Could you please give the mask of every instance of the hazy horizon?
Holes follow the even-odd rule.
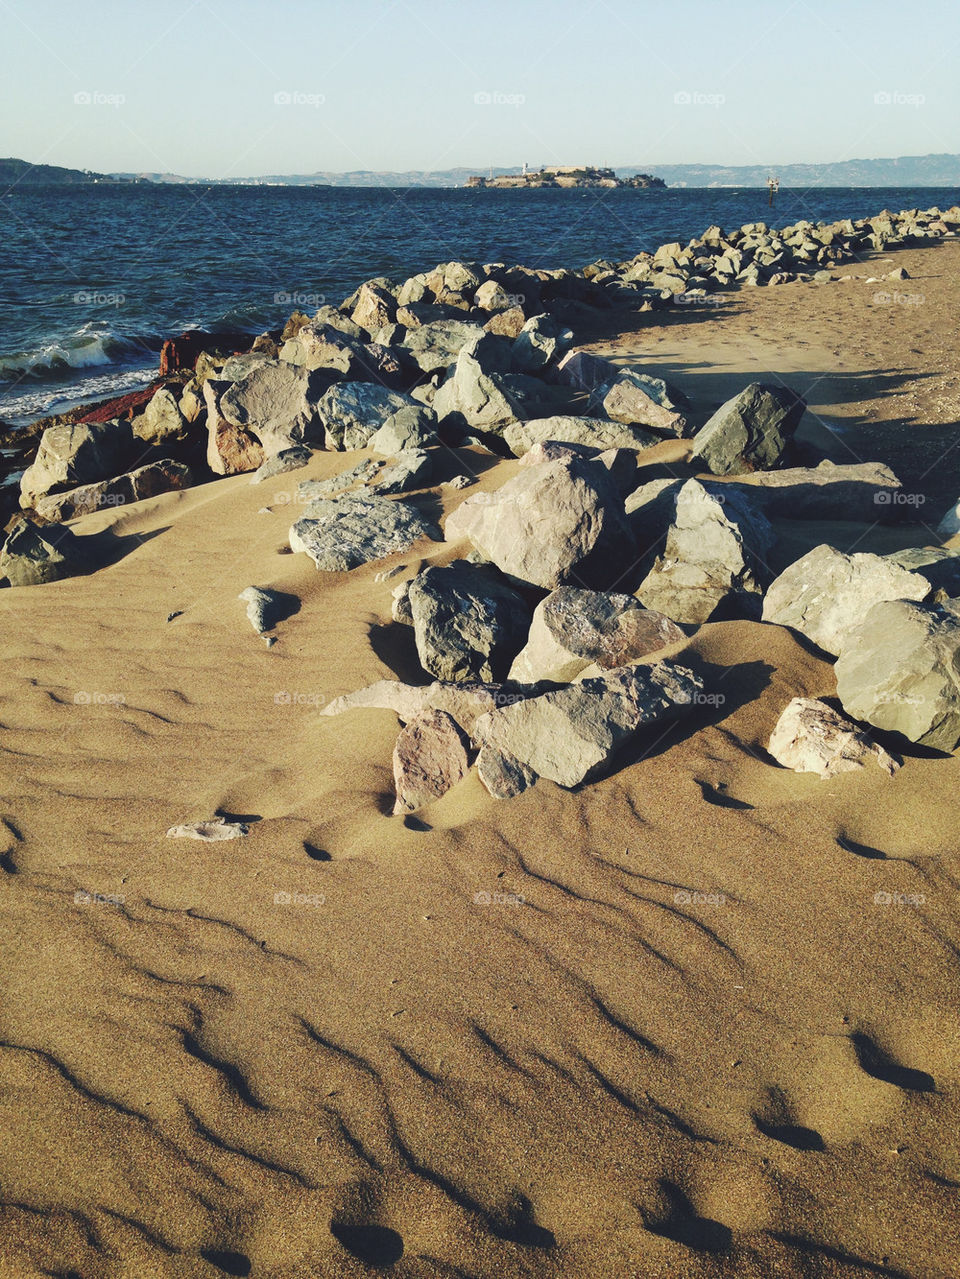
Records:
[[[960,41],[960,14],[943,0],[923,6],[923,21],[906,22],[891,0],[851,0],[840,13],[823,0],[798,0],[775,12],[759,0],[744,0],[719,12],[704,0],[681,0],[668,8],[642,0],[509,4],[501,0],[456,7],[437,0],[354,0],[350,7],[294,0],[273,13],[250,0],[186,0],[161,10],[137,0],[119,10],[8,0],[7,39],[0,57],[8,116],[0,151],[31,161],[106,172],[153,172],[222,179],[301,173],[505,168],[574,163],[655,171],[658,165],[789,165],[960,151],[955,125],[960,99],[950,60]]]

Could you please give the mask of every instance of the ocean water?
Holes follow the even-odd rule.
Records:
[[[579,191],[533,191],[92,185],[88,187],[16,187],[0,196],[0,420],[19,424],[77,403],[145,385],[155,372],[162,340],[189,327],[257,333],[283,322],[294,308],[311,312],[326,302],[339,303],[364,279],[383,274],[397,280],[450,259],[510,262],[539,268],[580,267],[600,257],[622,260],[666,242],[691,239],[716,222],[727,229],[758,219],[779,227],[803,218],[813,221],[872,215],[882,209],[949,207],[960,198],[958,189],[918,188],[781,190],[771,213],[765,190],[708,189]]]

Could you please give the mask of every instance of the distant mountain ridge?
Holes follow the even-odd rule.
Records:
[[[663,165],[635,164],[614,167],[618,179],[627,179],[638,173],[653,173],[671,187],[764,187],[769,176],[778,175],[784,188],[835,187],[960,187],[960,154],[945,153],[877,159],[859,159],[821,164],[780,164],[737,166],[694,164]],[[16,185],[134,182],[163,184],[316,186],[349,187],[465,187],[477,168],[459,167],[437,171],[381,171],[359,170],[348,172],[317,171],[313,173],[220,179],[216,178],[190,178],[175,174],[154,172],[105,174],[50,165],[32,165],[23,159],[0,159],[0,190]],[[520,166],[507,167],[488,167],[486,171],[492,178],[521,175]]]

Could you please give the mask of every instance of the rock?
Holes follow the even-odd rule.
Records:
[[[408,332],[402,345],[423,372],[429,374],[448,368],[455,363],[460,352],[472,340],[484,335],[484,330],[480,325],[465,321],[453,320],[443,320],[425,324]]]
[[[270,362],[270,358],[267,353],[260,351],[248,351],[230,357],[224,362],[217,375],[220,380],[232,382],[236,382],[246,377],[255,370]]]
[[[405,429],[428,432],[434,420],[429,410],[410,397],[372,383],[339,383],[329,389],[318,402],[318,414],[325,430],[326,448],[335,450],[363,448],[369,446],[374,435],[383,427],[391,425],[391,434],[402,435]],[[402,412],[406,415],[398,421],[395,416]]]
[[[297,487],[297,501],[309,503],[318,498],[326,498],[338,496],[359,484],[369,480],[382,468],[382,463],[373,459],[366,459],[355,466],[323,480],[308,480],[300,481]]]
[[[193,379],[184,385],[178,405],[178,409],[186,422],[190,424],[196,423],[204,411],[202,387]]]
[[[313,320],[299,330],[295,336],[285,341],[280,351],[280,360],[308,370],[326,370],[332,375],[338,375],[348,380],[368,380],[362,345],[356,338],[326,323]]]
[[[798,631],[826,651],[835,655],[843,651],[847,635],[859,626],[867,612],[877,603],[890,600],[923,600],[930,594],[931,585],[927,578],[908,570],[887,557],[862,553],[846,555],[827,544],[815,548],[789,566],[769,587],[763,607],[763,620]]]
[[[49,427],[43,432],[35,461],[24,473],[21,479],[20,506],[29,508],[37,499],[50,493],[109,478],[124,471],[132,453],[131,429],[128,423],[107,422],[102,424],[73,424]]]
[[[403,722],[408,722],[421,712],[428,710],[443,710],[453,718],[465,732],[470,733],[477,718],[500,705],[506,705],[522,699],[522,695],[499,685],[432,683],[425,687],[404,684],[398,681],[384,680],[355,692],[336,698],[320,711],[322,715],[331,716],[355,709],[388,709],[394,711]]]
[[[960,597],[960,551],[937,547],[911,547],[883,556],[886,560],[922,577],[929,583],[931,593],[930,598],[939,593],[940,597],[953,598]]]
[[[954,610],[898,599],[875,604],[844,637],[844,647],[835,667],[838,695],[847,713],[882,730],[898,733],[917,744],[944,751],[954,751],[960,741],[960,617]]]
[[[624,371],[607,387],[603,388],[602,408],[608,419],[628,425],[645,426],[666,436],[681,437],[687,435],[687,419],[677,406],[676,395],[663,380],[631,371]]]
[[[165,387],[159,389],[148,403],[144,412],[133,420],[132,427],[133,436],[149,445],[164,446],[181,443],[188,437],[189,431],[188,425],[171,390]]]
[[[831,778],[841,773],[861,769],[871,761],[892,775],[902,764],[875,742],[863,728],[818,699],[797,697],[790,702],[781,715],[769,741],[768,752],[781,765],[796,772],[813,772],[824,778]]]
[[[296,445],[281,450],[264,461],[252,477],[250,483],[257,484],[281,474],[305,467],[309,462],[312,456],[312,450],[308,447],[301,445]]]
[[[644,607],[631,595],[595,592],[571,587],[561,587],[538,604],[533,616],[525,646],[518,654],[509,671],[509,680],[521,683],[535,683],[541,680],[569,682],[592,664],[608,669],[633,663],[667,645],[685,640],[685,633],[668,618]]]
[[[815,519],[872,522],[898,507],[897,498],[901,488],[899,480],[889,468],[879,463],[840,465],[824,460],[816,468],[790,468],[745,475],[735,481],[768,516],[795,519]]]
[[[603,358],[582,350],[571,350],[559,361],[554,375],[556,380],[577,390],[590,392],[601,386],[607,386],[617,379],[622,371],[620,367]]]
[[[250,340],[248,335],[237,333],[227,333],[215,334],[199,330],[189,330],[174,338],[163,342],[160,354],[160,377],[166,377],[183,369],[193,369],[201,353],[208,350],[219,350],[231,352],[245,349]]]
[[[524,640],[530,619],[529,609],[521,597],[493,572],[458,560],[449,565],[430,567],[409,583],[407,602],[414,629],[418,655],[423,668],[437,679],[447,682],[489,682],[501,679]]]
[[[353,324],[371,335],[375,334],[386,326],[394,324],[396,320],[397,304],[393,296],[384,289],[371,282],[362,285],[358,291],[357,298],[351,317]]]
[[[391,465],[385,468],[372,486],[379,494],[392,495],[426,487],[433,477],[434,465],[434,457],[432,453],[416,449],[406,449],[395,454]]]
[[[483,785],[494,798],[501,799],[511,798],[521,793],[536,781],[536,775],[532,770],[515,758],[491,746],[482,746],[478,754],[476,762],[478,775]]]
[[[125,474],[93,484],[85,485],[38,499],[35,508],[37,515],[54,523],[69,520],[101,509],[125,505],[170,491],[186,489],[192,482],[191,470],[186,464],[168,459],[162,459]]]
[[[474,304],[482,310],[489,312],[502,312],[513,308],[513,300],[500,283],[492,279],[488,279],[477,289],[474,295]]]
[[[315,563],[317,568],[329,571],[346,571],[399,551],[406,551],[422,537],[440,541],[443,535],[413,504],[376,495],[364,494],[331,499],[321,498],[310,503],[303,517],[290,528],[290,547],[295,552],[305,552]]]
[[[484,330],[494,335],[516,339],[522,330],[526,320],[523,309],[519,306],[513,306],[509,309],[495,314],[484,324]]]
[[[231,475],[257,470],[264,460],[264,450],[259,440],[243,427],[235,425],[221,415],[219,404],[221,394],[227,391],[233,384],[213,379],[209,379],[202,384],[207,416],[208,441],[206,457],[207,464],[216,475]]]
[[[520,465],[524,467],[538,465],[552,461],[574,458],[604,467],[618,494],[624,497],[632,492],[636,484],[637,464],[636,450],[629,448],[612,448],[601,451],[586,445],[546,441],[535,445],[520,458]]]
[[[522,763],[531,772],[569,788],[595,775],[641,727],[678,716],[691,709],[696,696],[702,689],[702,682],[693,672],[665,660],[652,666],[631,666],[497,709],[477,719],[473,732],[474,742],[481,748],[491,748]]]
[[[673,521],[668,531],[663,557],[658,559],[636,593],[645,606],[659,611],[676,622],[698,625],[709,620],[719,612],[742,611],[751,617],[759,613],[762,584],[767,578],[763,560],[774,540],[773,529],[760,511],[752,510],[741,496],[723,491],[724,486],[714,485],[709,488],[695,480],[687,480],[678,491]]]
[[[313,438],[314,410],[310,395],[310,379],[305,369],[280,361],[268,361],[254,368],[220,395],[219,406],[221,416],[234,427],[240,427],[259,440],[267,457],[295,445],[299,445]]]
[[[0,577],[6,577],[11,587],[40,584],[84,573],[89,567],[84,548],[72,532],[62,525],[41,527],[28,517],[20,517],[13,526],[0,549]]]
[[[803,398],[786,388],[753,383],[722,405],[695,436],[691,459],[693,464],[700,462],[716,475],[739,474],[760,470],[771,470],[779,465],[805,410],[806,404]]]
[[[524,469],[497,490],[468,497],[446,520],[446,541],[467,537],[476,549],[510,576],[550,591],[575,576],[578,581],[601,586],[613,581],[632,563],[635,548],[624,518],[622,500],[609,479],[598,466],[569,458]]]
[[[287,610],[291,597],[281,592],[249,586],[238,595],[238,599],[247,603],[246,615],[254,630],[259,634],[272,630],[277,623],[289,615]]]
[[[393,766],[396,794],[394,814],[410,813],[439,798],[464,777],[468,771],[467,740],[454,719],[442,710],[428,710],[417,715],[401,730],[394,749]]]
[[[589,417],[558,416],[509,423],[502,431],[502,437],[516,457],[523,456],[538,443],[550,441],[588,446],[599,451],[616,448],[642,450],[660,442],[657,436],[649,431]]]
[[[960,498],[956,503],[947,511],[937,526],[936,533],[945,539],[950,539],[960,533]]]
[[[515,387],[506,376],[494,373],[485,373],[479,361],[464,349],[458,356],[454,373],[438,390],[432,405],[440,421],[456,417],[472,428],[493,432],[502,431],[504,427],[526,416],[523,399],[515,393]]]
[[[423,449],[437,444],[436,425],[436,415],[432,410],[414,401],[411,405],[405,406],[390,415],[369,439],[367,446],[382,455],[391,456],[410,449]]]
[[[219,816],[211,820],[173,826],[166,831],[167,837],[182,838],[190,838],[206,842],[214,842],[234,839],[246,836],[249,832],[249,827],[243,822],[229,822],[224,818]]]
[[[574,333],[549,315],[536,316],[525,322],[520,332],[514,341],[512,351],[512,364],[515,371],[534,374],[543,370],[550,363],[566,352],[573,340]]]

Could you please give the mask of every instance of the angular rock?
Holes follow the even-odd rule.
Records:
[[[423,516],[418,508],[409,503],[380,496],[363,494],[331,499],[318,499],[310,503],[303,517],[291,527],[289,538],[292,551],[306,553],[320,570],[345,571],[409,548],[422,537],[441,541],[441,531]]]
[[[73,424],[49,427],[43,432],[35,461],[26,470],[21,478],[20,505],[25,508],[33,505],[37,499],[50,493],[109,478],[124,471],[132,456],[132,437],[129,423],[106,422],[101,424]]]
[[[530,611],[523,599],[493,572],[456,560],[451,565],[430,567],[410,582],[407,597],[420,663],[428,673],[445,682],[489,682],[501,679],[523,642],[530,620]]]
[[[752,383],[718,409],[695,437],[691,460],[694,464],[700,462],[715,475],[742,474],[759,470],[771,470],[779,465],[805,410],[805,399],[784,387]]]
[[[326,448],[333,450],[365,448],[370,444],[373,436],[383,427],[393,422],[394,427],[428,430],[432,420],[429,410],[410,397],[372,383],[339,383],[329,389],[319,401],[317,412],[325,430]],[[398,424],[395,416],[400,413],[407,414]]]
[[[426,487],[433,477],[434,465],[434,454],[423,450],[407,449],[395,454],[390,465],[383,470],[375,482],[369,486],[381,495],[394,495]]]
[[[863,728],[818,699],[796,697],[789,703],[779,718],[769,741],[768,752],[781,765],[796,772],[813,772],[824,778],[831,778],[845,772],[856,771],[872,762],[892,775],[902,764],[876,743]]]
[[[483,785],[494,798],[501,799],[511,798],[523,792],[536,781],[536,776],[532,770],[515,758],[491,746],[483,746],[478,753],[476,763],[478,775]]]
[[[687,480],[677,492],[673,521],[668,530],[663,556],[659,558],[635,594],[647,606],[682,624],[702,624],[721,611],[741,610],[752,616],[758,614],[762,587],[769,575],[763,562],[774,539],[773,529],[760,511],[752,510],[744,499],[718,485],[708,487],[695,480]]]
[[[247,604],[246,614],[254,630],[259,634],[269,631],[288,614],[287,610],[290,602],[290,597],[281,592],[249,586],[238,595],[238,599]]]
[[[34,509],[43,519],[58,522],[75,518],[103,508],[125,505],[170,491],[185,489],[192,484],[192,474],[186,464],[167,459],[162,459],[115,478],[49,495],[38,500]]]
[[[202,384],[207,417],[208,442],[206,456],[207,464],[216,475],[231,475],[257,470],[264,460],[264,449],[259,440],[243,427],[232,424],[220,413],[220,396],[233,385],[219,380],[209,379]]]
[[[392,295],[371,281],[362,285],[358,291],[357,298],[351,318],[354,325],[372,335],[385,327],[394,323],[396,319],[397,307],[396,301]]]
[[[11,586],[24,586],[40,584],[84,573],[89,567],[87,556],[81,543],[70,530],[61,525],[40,527],[29,518],[21,517],[14,525],[0,548],[0,577],[5,577]]]
[[[526,321],[526,317],[523,310],[520,306],[513,306],[506,310],[494,313],[484,326],[485,331],[495,335],[515,339],[519,336]]]
[[[402,345],[423,372],[429,374],[448,368],[455,363],[460,352],[470,341],[482,336],[484,331],[480,325],[465,321],[453,320],[444,320],[424,324],[408,333]]]
[[[526,416],[523,399],[516,395],[514,386],[506,375],[494,373],[485,373],[479,361],[464,349],[458,356],[454,373],[438,390],[432,406],[441,422],[455,416],[463,420],[469,427],[492,432],[502,431],[504,427]]]
[[[880,602],[891,600],[923,600],[931,593],[931,584],[927,578],[903,567],[885,556],[862,553],[846,555],[827,544],[815,548],[789,566],[769,587],[763,606],[762,620],[797,630],[826,651],[834,655],[842,653],[848,633],[860,626],[867,611]]]
[[[489,278],[477,289],[474,295],[474,304],[481,309],[488,312],[501,312],[511,309],[513,302],[512,298],[499,282]]]
[[[410,449],[423,449],[437,444],[436,425],[436,415],[432,410],[415,401],[410,405],[403,407],[391,414],[369,439],[367,446],[382,455],[391,456]]]
[[[608,419],[628,425],[647,427],[665,436],[682,437],[688,433],[687,419],[678,407],[675,392],[661,379],[625,370],[607,387],[603,388],[602,408]]]
[[[220,415],[233,426],[242,428],[259,440],[267,457],[310,440],[315,415],[310,395],[310,379],[305,369],[280,361],[267,361],[240,378],[219,397]]]
[[[604,422],[594,417],[554,417],[534,418],[526,422],[514,422],[504,428],[501,435],[515,457],[521,457],[536,444],[551,440],[561,444],[582,444],[602,452],[608,449],[645,449],[661,442],[652,432],[613,422]]]
[[[581,584],[605,585],[614,581],[633,561],[635,546],[623,514],[622,499],[601,467],[574,459],[563,459],[524,469],[493,493],[479,493],[467,499],[446,518],[446,541],[469,538],[475,548],[512,578],[551,590],[573,579]]]
[[[295,336],[286,340],[280,350],[280,360],[308,370],[326,370],[333,376],[340,376],[349,380],[367,380],[362,345],[356,338],[326,323],[312,320],[297,331]]]
[[[312,450],[308,447],[301,445],[296,445],[281,450],[264,461],[251,478],[250,484],[259,484],[267,479],[307,466],[312,456]]]
[[[166,446],[182,442],[189,436],[189,426],[172,391],[164,387],[157,391],[140,416],[133,419],[132,428],[134,437],[149,445]]]
[[[541,681],[570,682],[591,664],[608,669],[633,663],[667,645],[685,640],[685,633],[665,615],[644,608],[634,596],[596,592],[570,587],[560,587],[537,605],[529,630],[527,641],[510,668],[509,679],[523,684]]]
[[[472,735],[479,748],[492,748],[523,763],[531,772],[569,788],[595,775],[641,727],[677,717],[691,709],[703,683],[692,671],[664,660],[652,666],[631,666],[497,709],[477,719]]]
[[[394,749],[393,766],[396,795],[394,814],[410,813],[439,798],[464,777],[468,771],[467,740],[454,719],[442,710],[429,710],[416,715],[400,732]]]
[[[396,681],[384,680],[352,693],[336,698],[320,711],[323,716],[334,716],[353,709],[388,709],[394,711],[403,722],[408,722],[424,710],[443,710],[453,718],[465,732],[470,733],[477,718],[498,706],[511,704],[522,699],[522,695],[501,685],[431,683],[427,686],[413,686]]]
[[[601,386],[606,386],[613,382],[622,371],[618,366],[603,358],[582,350],[571,350],[559,361],[554,375],[557,380],[578,390],[590,392]]]
[[[960,740],[960,615],[950,608],[901,600],[890,600],[875,604],[856,626],[845,633],[843,650],[835,666],[838,695],[847,713],[882,730],[897,733],[920,745],[948,752],[955,750]]]
[[[896,508],[901,485],[893,471],[878,462],[838,465],[824,459],[816,468],[788,468],[745,475],[733,482],[747,490],[752,500],[770,516],[794,519],[816,519],[873,522]]]
[[[569,348],[574,336],[573,331],[561,324],[550,315],[540,315],[527,320],[513,343],[512,356],[512,365],[517,372],[535,374],[545,369],[548,364],[562,356]]]

